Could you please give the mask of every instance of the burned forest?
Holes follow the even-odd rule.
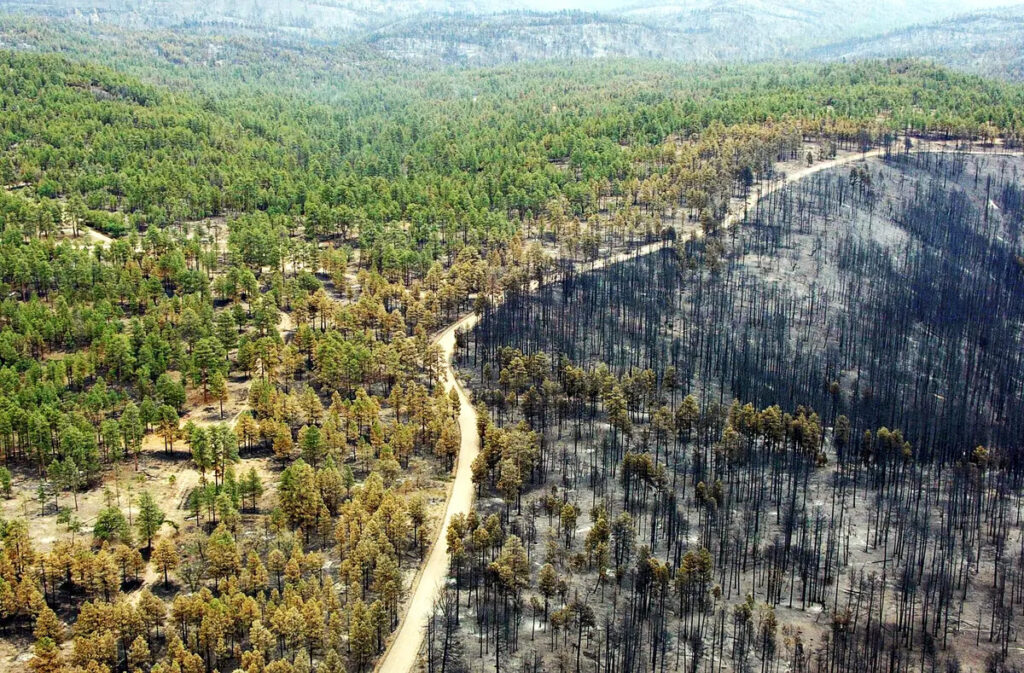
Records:
[[[662,250],[589,272],[584,265],[532,293],[512,292],[500,306],[486,307],[476,328],[460,334],[456,362],[475,394],[482,451],[473,464],[477,508],[447,528],[451,578],[428,626],[428,670],[589,671],[604,673],[679,671],[1020,671],[1024,665],[1024,538],[1022,534],[1022,325],[1024,318],[1022,159],[997,151],[910,153],[907,145],[767,191],[735,226],[683,237]]]

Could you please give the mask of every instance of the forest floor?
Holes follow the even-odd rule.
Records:
[[[40,551],[47,551],[56,540],[66,537],[68,533],[57,520],[60,508],[68,508],[82,526],[82,535],[87,537],[99,512],[111,504],[123,509],[130,519],[139,491],[148,490],[164,512],[168,526],[183,526],[186,522],[186,497],[199,483],[201,474],[193,467],[188,445],[176,438],[172,452],[165,451],[164,438],[157,431],[145,434],[138,466],[131,458],[104,471],[99,485],[77,495],[77,507],[72,493],[49,493],[42,503],[38,495],[39,475],[35,469],[13,469],[12,498],[0,499],[0,515],[4,518],[23,518],[28,525],[30,535]],[[182,427],[189,423],[202,427],[225,423],[233,426],[241,414],[248,409],[248,393],[251,380],[243,375],[234,375],[228,378],[228,400],[224,403],[222,415],[219,402],[209,399],[204,402],[202,391],[189,389],[180,422]],[[276,484],[278,468],[268,456],[244,456],[235,469],[242,473],[253,467],[264,481],[264,502],[271,502]],[[281,321],[282,331],[291,330],[289,317]]]
[[[69,493],[48,494],[42,504],[38,495],[39,477],[37,470],[21,468],[13,471],[12,498],[0,500],[0,515],[4,518],[23,518],[28,525],[30,535],[40,551],[47,551],[54,542],[68,534],[57,520],[59,508],[70,508],[72,516],[82,524],[82,535],[87,536],[98,513],[110,503],[124,509],[129,516],[133,515],[136,496],[142,490],[148,490],[164,511],[169,524],[185,525],[185,498],[199,482],[200,474],[193,468],[187,444],[176,439],[172,453],[165,452],[163,436],[153,431],[144,437],[137,469],[134,461],[129,459],[106,471],[99,486],[78,494],[76,509],[74,496]],[[223,418],[217,401],[203,401],[201,390],[189,390],[186,403],[187,412],[180,419],[183,426],[190,422],[203,427],[225,422],[233,424],[248,407],[247,395],[250,382],[245,376],[233,376],[228,379],[229,400],[224,404]],[[267,478],[277,473],[267,457],[245,457],[241,466],[246,470],[254,466],[264,480],[269,495],[275,485],[274,480]]]

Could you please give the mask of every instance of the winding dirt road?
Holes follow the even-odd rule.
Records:
[[[445,535],[450,522],[456,514],[469,512],[473,505],[474,489],[471,477],[471,464],[481,450],[476,428],[477,416],[468,393],[458,380],[452,362],[457,332],[472,328],[478,321],[478,316],[472,313],[462,317],[434,338],[443,353],[446,390],[456,389],[462,405],[458,420],[461,433],[460,451],[456,463],[454,484],[450,490],[443,519],[426,560],[417,573],[410,589],[411,595],[398,628],[393,634],[375,669],[376,673],[408,673],[415,668],[424,639],[427,622],[439,590],[447,580],[448,553]],[[721,227],[728,228],[742,221],[746,212],[754,208],[759,200],[791,184],[815,173],[883,155],[883,147],[863,152],[849,152],[828,160],[798,167],[781,178],[757,185],[746,198],[742,208],[731,208]],[[623,252],[608,255],[592,262],[578,265],[581,272],[597,270],[668,247],[672,242],[660,240]],[[969,154],[1010,155],[1018,156],[1023,152],[1015,150],[961,148],[956,141],[917,141],[909,152],[947,151],[954,150]],[[698,238],[704,236],[700,227],[689,227],[679,233]],[[530,285],[530,291],[538,289],[541,283],[535,280]]]

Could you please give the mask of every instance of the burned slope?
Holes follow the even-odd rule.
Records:
[[[847,414],[855,428],[900,427],[924,454],[957,459],[980,443],[1014,449],[1022,428],[1020,328],[1024,310],[1024,272],[1019,261],[1022,203],[1018,160],[993,156],[928,154],[899,156],[821,174],[762,200],[746,225],[718,239],[688,244],[680,264],[667,252],[575,277],[532,296],[514,297],[480,323],[469,350],[479,371],[499,372],[501,347],[559,355],[589,367],[601,361],[617,373],[648,368],[658,372],[674,367],[682,390],[696,394],[702,405],[739,399],[760,405],[807,405],[819,411],[830,424],[838,414]]]
[[[489,412],[480,414],[481,452],[471,468],[480,492],[474,515],[456,520],[448,531],[453,579],[428,632],[428,671],[461,671],[469,652],[481,658],[482,670],[698,671],[702,670],[911,671],[923,666],[1011,671],[1023,585],[1020,516],[1022,474],[1017,441],[1020,305],[1018,160],[916,154],[869,162],[816,177],[762,200],[748,223],[728,233],[576,277],[531,296],[514,296],[462,337],[462,366]]]
[[[905,156],[819,176],[761,202],[752,225],[744,228],[732,246],[727,269],[707,284],[707,301],[689,300],[686,324],[707,328],[690,337],[699,344],[713,325],[728,315],[732,334],[717,336],[712,352],[728,351],[729,359],[704,374],[724,373],[727,394],[766,403],[810,403],[817,409],[849,414],[855,425],[901,427],[925,454],[955,459],[981,443],[1014,449],[1020,433],[1020,332],[1024,309],[1024,274],[1016,256],[1020,248],[1020,180],[1017,159],[928,154]]]

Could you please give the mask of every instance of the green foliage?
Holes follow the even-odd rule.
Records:
[[[93,530],[94,537],[98,540],[110,542],[124,541],[128,543],[131,539],[131,535],[127,520],[119,508],[110,506],[101,510],[97,516]]]
[[[135,524],[140,540],[145,539],[147,543],[147,549],[151,548],[153,538],[158,532],[164,521],[164,514],[148,491],[143,491],[140,497],[139,504],[139,508]]]
[[[303,428],[300,432],[300,449],[304,460],[316,467],[323,458],[325,453],[325,449],[319,428],[315,426]]]
[[[262,495],[264,491],[262,480],[257,473],[254,468],[251,468],[242,479],[239,486],[240,492],[243,500],[248,499],[251,503],[251,509],[255,510],[259,499]]]
[[[307,532],[314,528],[319,517],[327,513],[321,498],[320,493],[316,486],[316,481],[314,469],[302,459],[298,459],[282,472],[279,490],[281,503],[285,513],[294,526],[301,527]]]
[[[145,430],[158,430],[172,451],[179,416],[187,410],[187,385],[224,403],[230,370],[272,378],[283,365],[284,347],[275,329],[281,307],[309,307],[322,282],[311,271],[333,256],[306,242],[358,246],[360,263],[393,281],[427,278],[429,269],[518,248],[514,235],[534,217],[592,217],[598,193],[620,193],[652,172],[666,139],[719,134],[732,123],[783,123],[848,143],[879,141],[895,129],[990,135],[996,129],[1016,138],[1024,108],[1021,88],[970,78],[909,61],[786,68],[751,66],[685,67],[619,62],[547,65],[457,72],[383,70],[380,78],[321,77],[313,66],[333,68],[325,54],[311,48],[290,68],[255,57],[235,74],[168,68],[135,44],[117,54],[132,76],[51,56],[0,52],[0,128],[4,128],[0,172],[21,188],[0,191],[0,296],[0,430],[10,456],[43,467],[70,457],[92,484],[102,463],[140,453]],[[400,358],[379,348],[379,335],[360,330],[328,330],[310,346],[316,385],[348,394]],[[96,226],[120,237],[99,252],[66,239]],[[71,42],[82,54],[109,62],[109,46],[83,38]],[[218,226],[227,250],[211,244],[208,230],[191,219],[225,214]],[[422,307],[402,306],[408,328],[422,320]],[[52,26],[24,39],[60,43]],[[760,170],[754,159],[741,159],[738,176]],[[149,84],[156,80],[194,84],[185,91]],[[468,274],[458,286],[471,289],[481,281]],[[628,415],[622,412],[615,426],[628,433]],[[694,200],[712,203],[708,194],[692,189]],[[441,305],[447,312],[457,305],[457,296]],[[506,483],[510,494],[515,481],[510,467]]]

